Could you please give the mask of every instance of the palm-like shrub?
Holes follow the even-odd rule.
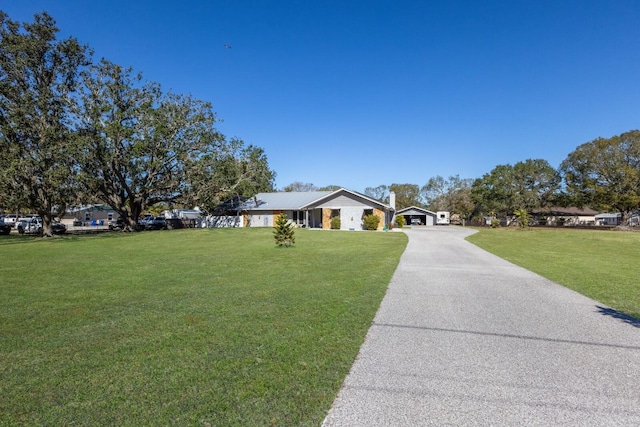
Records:
[[[289,247],[295,243],[294,229],[294,225],[288,219],[286,213],[280,213],[276,218],[276,223],[274,227],[274,232],[273,232],[276,243],[278,246],[282,246]]]
[[[521,208],[515,211],[514,214],[516,216],[518,225],[522,228],[526,228],[529,226],[530,216],[526,209]]]

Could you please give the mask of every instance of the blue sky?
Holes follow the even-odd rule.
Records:
[[[425,1],[189,1],[0,0],[0,9],[17,21],[31,21],[34,13],[46,10],[57,20],[62,38],[71,35],[94,48],[95,55],[142,72],[146,79],[159,82],[163,88],[211,102],[221,122],[217,128],[229,137],[237,137],[265,149],[271,168],[277,173],[276,184],[279,189],[294,181],[324,185],[339,185],[358,191],[383,184],[410,183],[422,186],[434,175],[478,178],[499,165],[542,157],[556,168],[577,146],[601,136],[607,137],[640,128],[640,2],[633,0]]]

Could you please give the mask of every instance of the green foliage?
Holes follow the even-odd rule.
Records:
[[[405,224],[405,219],[404,215],[397,215],[395,218],[396,223],[398,227],[399,228],[403,228]]]
[[[432,177],[421,189],[421,194],[426,201],[429,209],[433,211],[447,211],[458,214],[464,220],[468,219],[474,211],[475,205],[471,195],[472,179],[462,179],[457,175],[445,179],[440,176]]]
[[[580,206],[585,205],[607,211],[617,211],[623,213],[623,222],[632,210],[640,207],[640,131],[634,130],[609,138],[598,138],[592,141],[581,145],[567,157],[560,167],[566,184],[568,199],[574,204]]]
[[[338,230],[341,228],[341,221],[339,216],[333,216],[330,221],[330,225],[331,229]]]
[[[500,226],[500,221],[498,218],[494,217],[492,217],[490,221],[490,226],[493,228],[499,228]]]
[[[558,283],[634,317],[640,319],[640,265],[637,261],[637,249],[640,245],[640,233],[607,231],[552,229],[532,229],[526,233],[521,233],[505,228],[493,230],[485,228],[466,239],[471,242],[493,253]],[[614,263],[610,257],[602,254],[615,254]]]
[[[519,227],[524,228],[528,228],[531,217],[527,210],[525,209],[519,209],[513,212],[516,217],[517,221]]]
[[[406,208],[412,206],[422,206],[419,186],[414,184],[393,184],[388,188],[389,192],[395,192],[396,198],[396,209],[401,209]]]
[[[519,162],[514,165],[498,165],[489,173],[474,181],[471,190],[471,194],[479,212],[495,211],[502,216],[508,215],[521,207],[528,210],[549,205],[555,201],[560,183],[560,177],[557,171],[544,160],[540,159],[529,159],[523,162]]]
[[[109,204],[131,226],[148,207],[160,202],[176,205],[198,206],[209,212],[221,202],[237,195],[248,196],[273,189],[274,172],[270,170],[263,149],[247,146],[239,139],[228,140],[213,127],[217,120],[210,104],[184,95],[163,92],[159,84],[143,81],[142,75],[104,59],[91,66],[90,49],[71,38],[58,42],[55,21],[46,13],[36,15],[33,23],[18,24],[0,10],[0,153],[0,188],[13,191],[0,191],[0,205],[15,211],[20,210],[35,211],[43,218],[45,233],[49,234],[51,216],[64,212],[66,206],[99,202]]]
[[[365,187],[364,194],[371,198],[379,201],[383,203],[389,203],[389,187],[385,185],[381,185],[376,187]]]
[[[11,235],[0,240],[0,252],[13,254],[0,263],[0,354],[1,365],[0,426],[34,425],[269,425],[320,426],[357,354],[408,240],[403,233],[325,233],[299,229],[305,241],[283,257],[281,251],[270,251],[269,228],[242,228],[83,236],[66,236],[45,241]]]
[[[274,227],[273,235],[277,245],[280,246],[290,247],[291,245],[295,243],[295,235],[294,224],[289,221],[285,213],[280,213],[276,218],[276,223]]]
[[[372,231],[377,230],[380,223],[380,219],[381,218],[376,215],[371,214],[363,216],[363,220],[364,226],[366,230]]]
[[[0,204],[12,209],[22,209],[38,213],[43,219],[45,235],[52,235],[51,228],[52,217],[64,211],[66,206],[72,203],[77,190],[74,185],[73,151],[70,146],[72,134],[69,124],[73,97],[76,90],[78,73],[89,62],[88,49],[72,38],[60,41],[55,38],[58,31],[55,20],[46,13],[36,14],[33,22],[21,24],[10,20],[4,12],[0,11],[0,188],[12,191],[0,191]]]

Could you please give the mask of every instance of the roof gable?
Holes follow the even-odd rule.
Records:
[[[380,207],[382,209],[389,209],[388,205],[364,195],[341,187],[340,189],[333,191],[295,192],[284,192],[260,193],[253,197],[247,200],[238,207],[238,210],[249,210],[253,211],[260,210],[266,211],[279,210],[302,210],[309,209],[341,196],[345,196],[353,199],[357,199],[364,204]]]
[[[364,204],[368,205],[377,206],[383,209],[388,209],[389,206],[377,200],[363,194],[349,190],[344,188],[341,188],[312,201],[303,207],[308,208],[325,203],[330,200],[341,196],[345,196],[349,198],[358,200]]]
[[[425,215],[436,216],[437,214],[424,208],[415,206],[411,206],[406,208],[401,209],[396,212],[396,215]]]

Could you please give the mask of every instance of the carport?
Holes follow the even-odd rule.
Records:
[[[396,216],[402,215],[405,219],[405,223],[408,225],[421,225],[432,226],[436,224],[437,213],[427,210],[427,209],[415,206],[412,206],[407,208],[401,209],[396,212]],[[419,220],[419,224],[417,223]]]

